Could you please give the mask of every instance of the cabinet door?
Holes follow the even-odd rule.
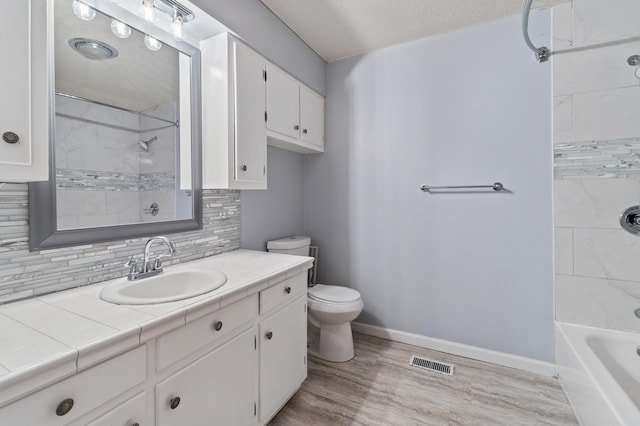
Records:
[[[234,78],[235,110],[235,180],[243,182],[266,182],[266,164],[265,83],[264,78],[265,62],[263,58],[247,46],[234,41],[233,48],[235,73]]]
[[[156,388],[156,426],[197,425],[244,426],[256,424],[255,407],[256,399],[257,353],[255,339],[255,329],[251,328],[158,384]]]
[[[300,86],[300,111],[301,131],[300,140],[320,147],[324,147],[324,98],[308,88]]]
[[[16,1],[2,0],[3,12],[0,21],[3,35],[0,39],[0,52],[2,52],[3,64],[0,68],[0,153],[0,181],[21,181],[48,180],[48,105],[47,101],[46,2],[41,0],[26,0]]]
[[[300,124],[299,117],[299,86],[298,82],[276,67],[267,64],[267,110],[268,116],[267,125],[267,129],[298,139],[299,135]]]
[[[143,391],[127,401],[118,406],[86,425],[89,426],[132,426],[136,424],[141,425],[148,425],[146,417],[146,392]]]
[[[307,323],[306,310],[306,297],[301,297],[261,322],[260,327],[260,418],[263,423],[270,419],[286,402],[300,386],[307,374],[307,368],[306,357],[307,353],[306,340]]]

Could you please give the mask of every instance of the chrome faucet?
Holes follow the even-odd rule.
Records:
[[[162,257],[173,255],[176,251],[174,243],[164,236],[157,236],[151,238],[146,242],[144,250],[144,256],[141,264],[132,257],[129,260],[126,265],[130,267],[128,278],[130,280],[134,280],[141,279],[161,274],[163,271],[161,260]],[[165,244],[168,248],[168,254],[163,254],[152,260],[150,258],[150,253],[151,247],[155,241]]]

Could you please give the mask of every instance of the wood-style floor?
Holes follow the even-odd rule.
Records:
[[[502,425],[574,425],[578,424],[557,380],[483,362],[354,333],[356,358],[346,363],[332,363],[309,357],[308,377],[303,386],[271,422],[270,426],[309,425]],[[409,359],[412,354],[455,364],[455,373],[452,377],[408,366]]]

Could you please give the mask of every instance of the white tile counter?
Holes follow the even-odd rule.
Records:
[[[260,291],[281,280],[295,275],[311,267],[313,258],[244,250],[237,250],[211,257],[177,265],[168,266],[167,270],[188,269],[192,267],[216,269],[225,273],[228,279],[222,287],[210,293],[175,302],[152,305],[118,305],[102,301],[98,295],[109,281],[0,306],[0,406],[122,352],[135,347],[148,340],[235,302],[249,295]]]

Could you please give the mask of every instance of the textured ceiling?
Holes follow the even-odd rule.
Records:
[[[482,22],[489,21],[516,14],[522,13],[525,0],[295,0],[261,0],[264,4],[323,58],[329,62],[404,42],[443,33]],[[570,0],[534,0],[534,7],[539,8]]]

